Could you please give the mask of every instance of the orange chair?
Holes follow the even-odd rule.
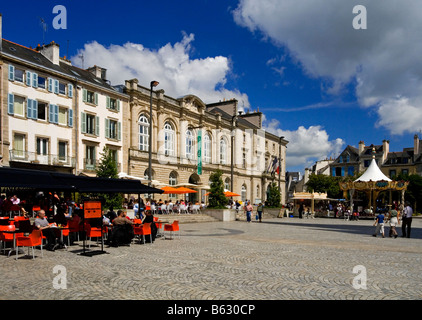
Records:
[[[142,219],[133,219],[133,223],[136,224],[140,224],[138,225],[142,224]]]
[[[142,236],[143,243],[146,243],[145,239],[145,235],[150,235],[150,242],[152,245],[152,238],[151,227],[151,223],[144,223],[143,225],[134,227],[134,233],[136,237],[137,235],[140,242],[140,236]]]
[[[93,238],[91,237],[97,238],[97,244],[98,242],[98,238],[101,238],[101,240],[103,239],[102,237],[104,233],[100,227],[92,227],[88,224],[85,224],[85,228],[86,236],[90,240]],[[90,248],[91,241],[88,246]]]
[[[5,248],[6,242],[13,242],[13,234],[8,233],[4,233],[1,231],[14,231],[16,227],[13,225],[8,225],[6,226],[0,226],[0,240],[2,244],[2,248],[4,253],[5,253],[6,247]]]
[[[164,239],[166,239],[166,232],[170,232],[171,237],[169,238],[172,239],[175,232],[178,232],[179,238],[180,240],[180,235],[179,222],[178,220],[174,220],[172,224],[165,224],[164,227]]]
[[[157,236],[162,236],[163,231],[162,230],[163,226],[162,222],[158,220],[158,217],[156,222],[155,220],[155,224],[157,228]]]
[[[80,228],[79,221],[75,220],[71,220],[68,222],[69,232],[69,236],[71,232],[72,233],[76,233],[77,235],[77,239],[79,242],[79,234]]]
[[[23,236],[18,236],[16,239],[16,261],[18,258],[18,250],[20,246],[24,247],[28,247],[28,256],[29,254],[29,247],[32,247],[32,255],[33,259],[35,258],[34,253],[34,247],[36,246],[40,246],[41,250],[41,256],[43,256],[42,245],[42,231],[40,230],[36,230],[34,229],[31,234],[27,237]]]

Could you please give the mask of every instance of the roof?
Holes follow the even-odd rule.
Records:
[[[354,182],[361,181],[366,181],[364,182],[373,181],[382,181],[380,180],[389,181],[393,181],[390,179],[382,173],[377,164],[375,160],[376,159],[372,159],[371,163],[367,169],[362,176],[361,176]]]
[[[0,188],[45,190],[66,191],[74,191],[90,193],[134,193],[138,194],[145,193],[163,193],[162,190],[147,186],[143,184],[138,180],[117,179],[93,177],[77,176],[70,174],[46,171],[0,167]]]
[[[59,65],[55,64],[38,51],[34,49],[26,47],[4,39],[2,39],[2,54],[11,56],[32,64],[63,74],[63,75],[79,81],[90,83],[92,85],[100,86],[104,89],[110,90],[116,92],[116,94],[122,94],[118,88],[113,87],[109,81],[96,77],[94,74],[87,70],[82,69],[60,60]]]

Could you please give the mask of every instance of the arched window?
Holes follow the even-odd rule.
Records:
[[[148,118],[143,114],[139,117],[138,123],[139,131],[138,129],[139,137],[139,150],[144,151],[148,151],[149,149],[149,127],[150,127]]]
[[[147,168],[144,172],[144,178],[148,180],[149,180],[149,168]],[[150,180],[153,180],[155,175],[154,170],[152,170],[152,179]]]
[[[172,186],[176,185],[177,183],[177,173],[173,171],[172,171],[169,176],[169,185]]]
[[[208,133],[206,133],[204,137],[203,144],[203,162],[206,163],[211,163],[211,139]]]
[[[227,143],[224,138],[221,138],[220,143],[220,164],[226,164],[227,152]]]
[[[175,151],[175,144],[174,146],[175,138],[175,132],[172,126],[169,122],[166,122],[164,126],[165,144],[165,155],[168,156],[173,156]]]
[[[226,178],[224,184],[224,188],[228,190],[231,190],[230,183],[230,178]]]
[[[185,141],[186,145],[185,154],[186,158],[190,159],[194,159],[194,136],[192,130],[188,129],[186,132],[186,139]]]
[[[241,199],[244,204],[247,199],[247,190],[245,185],[242,185],[241,190]]]

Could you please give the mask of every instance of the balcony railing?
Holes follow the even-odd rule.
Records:
[[[29,163],[44,165],[54,166],[58,166],[75,167],[76,165],[75,157],[57,155],[49,154],[38,154],[35,152],[31,152],[13,149],[9,151],[10,161],[22,162]]]
[[[86,171],[95,171],[100,163],[99,160],[94,159],[84,158],[83,161],[83,169]],[[116,163],[118,172],[122,171],[121,170],[121,163]]]

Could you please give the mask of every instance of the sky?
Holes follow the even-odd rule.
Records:
[[[0,8],[3,19],[3,38],[31,48],[54,41],[60,45],[60,54],[71,60],[74,65],[83,68],[97,65],[107,69],[107,76],[113,85],[124,84],[125,80],[137,78],[140,85],[148,87],[151,80],[159,81],[158,89],[163,89],[166,95],[176,98],[192,93],[208,104],[236,97],[240,109],[262,112],[264,116],[263,129],[289,140],[286,153],[286,170],[304,172],[304,168],[312,166],[315,161],[337,156],[348,144],[357,147],[361,139],[367,145],[380,145],[385,139],[390,141],[390,151],[400,151],[404,148],[413,146],[413,136],[420,133],[422,126],[422,14],[420,0],[191,0],[133,1],[51,0],[35,1],[24,0],[20,1],[3,1]]]

